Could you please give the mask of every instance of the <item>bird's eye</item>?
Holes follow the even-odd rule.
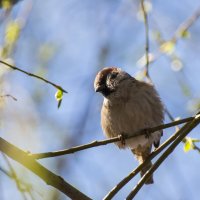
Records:
[[[117,77],[118,73],[111,73],[110,78],[111,79],[113,79]]]

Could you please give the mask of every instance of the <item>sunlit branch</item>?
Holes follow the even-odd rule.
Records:
[[[77,189],[65,181],[62,177],[58,176],[43,166],[34,159],[30,157],[27,153],[15,146],[0,137],[0,151],[1,151],[9,157],[16,161],[31,171],[39,177],[44,181],[45,181],[47,185],[50,185],[55,188],[62,192],[70,198],[75,199],[89,200],[91,199]]]
[[[181,143],[184,138],[200,123],[200,114],[197,114],[193,121],[188,123],[179,130],[179,135],[174,141],[167,149],[158,159],[153,165],[140,180],[131,193],[128,195],[127,200],[130,200],[134,198],[137,193],[145,183],[145,182],[162,163],[173,151],[177,146],[180,142]]]
[[[34,74],[21,69],[15,66],[1,60],[0,59],[0,63],[1,63],[12,69],[20,72],[32,77],[36,78],[45,82],[46,83],[51,85],[57,89],[58,89],[64,92],[64,93],[68,93],[67,91],[60,86],[44,78]]]
[[[69,154],[79,151],[94,147],[99,146],[105,145],[111,143],[121,141],[122,139],[121,135],[119,135],[119,136],[104,140],[98,141],[94,141],[90,143],[78,146],[63,150],[58,151],[41,153],[35,154],[29,154],[31,158],[39,159],[53,157]],[[179,120],[169,123],[161,125],[143,130],[137,132],[132,135],[123,135],[123,139],[127,139],[147,134],[147,131],[149,135],[150,134],[156,131],[168,128],[181,124],[188,122],[194,119],[194,117],[191,117],[187,118]]]

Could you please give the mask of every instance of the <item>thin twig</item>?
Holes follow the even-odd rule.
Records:
[[[177,41],[181,36],[182,38],[183,33],[185,33],[197,20],[200,16],[200,8],[199,8],[191,15],[193,16],[191,16],[187,19],[178,27],[173,36],[171,39],[171,41],[176,42],[177,42]]]
[[[151,79],[149,75],[149,31],[148,20],[148,16],[145,9],[144,0],[141,0],[141,8],[143,15],[144,19],[145,33],[145,52],[146,62],[145,75],[150,82],[151,82]]]
[[[58,89],[64,92],[64,93],[68,93],[67,91],[60,86],[44,78],[34,74],[28,72],[19,68],[8,63],[1,60],[0,59],[0,63],[1,63],[14,70],[16,70],[25,74],[32,77],[36,78],[45,82],[46,82],[46,83],[51,85],[57,89]]]
[[[11,98],[15,101],[18,101],[16,100],[18,99],[13,96],[9,94],[4,94],[6,95],[0,95],[0,98],[10,97]]]
[[[105,145],[111,143],[119,141],[121,141],[121,135],[114,137],[109,139],[97,141],[94,141],[90,143],[74,147],[71,148],[58,151],[41,153],[35,154],[29,154],[31,158],[39,159],[53,157],[69,154],[79,151],[94,147],[99,146]],[[152,133],[156,132],[156,131],[164,129],[181,124],[191,121],[195,118],[193,117],[189,117],[187,118],[186,118],[169,123],[165,124],[150,128],[148,128],[144,130],[138,131],[132,135],[124,135],[124,139],[128,139],[139,136],[144,135],[145,135],[147,131],[151,134]]]
[[[8,171],[2,167],[0,165],[0,171],[4,173],[4,174],[10,178],[12,178],[12,176],[9,171]]]
[[[193,149],[197,151],[199,153],[200,153],[200,149],[197,145],[193,144],[194,145]]]
[[[200,123],[200,114],[197,114],[195,118],[194,118],[192,122],[189,122],[181,128],[178,132],[179,132],[179,136],[175,139],[171,146],[167,148],[167,149],[158,159],[155,163],[146,173],[140,180],[131,193],[128,195],[127,200],[130,200],[134,198],[137,193],[145,183],[145,182],[162,163],[173,151],[177,146],[180,142],[181,143],[184,138]]]

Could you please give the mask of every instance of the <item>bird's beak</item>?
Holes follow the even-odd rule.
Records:
[[[106,86],[105,88],[105,85],[99,85],[95,88],[95,92],[103,92],[101,91],[105,90]]]

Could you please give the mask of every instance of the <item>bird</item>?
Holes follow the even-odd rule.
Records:
[[[131,135],[138,134],[138,131],[143,130],[149,130],[146,128],[157,126],[163,124],[164,116],[164,107],[160,97],[153,84],[142,81],[136,79],[126,72],[120,68],[116,67],[106,67],[99,71],[96,76],[94,82],[94,86],[95,92],[98,92],[102,94],[104,98],[103,103],[101,110],[101,123],[102,129],[106,137],[110,138],[121,135],[123,136],[127,135]],[[143,163],[148,157],[151,153],[152,147],[158,148],[162,134],[162,130],[147,135],[148,137],[143,134],[127,140],[119,141],[115,143],[120,149],[124,149],[129,148],[139,162],[139,164]],[[146,166],[140,171],[141,177],[150,169],[152,165],[152,161],[149,161]],[[153,175],[151,175],[148,180],[146,180],[145,184],[150,184],[154,183]]]

